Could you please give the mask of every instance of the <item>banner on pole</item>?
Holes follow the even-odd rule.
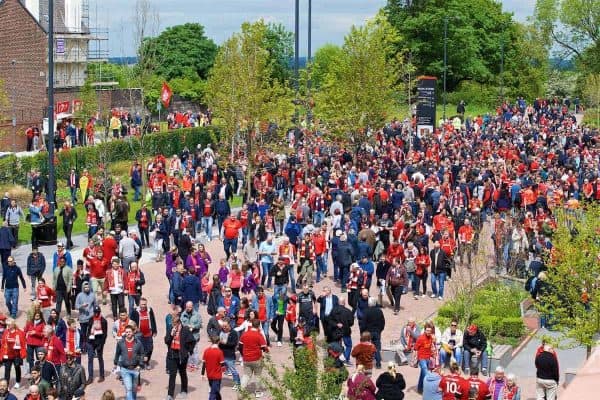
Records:
[[[161,92],[161,101],[165,109],[168,109],[173,92],[169,86],[166,82],[163,82]]]

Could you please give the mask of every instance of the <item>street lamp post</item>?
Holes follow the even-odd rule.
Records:
[[[500,43],[500,51],[501,49],[500,55],[501,59],[500,68],[500,95],[501,101],[503,104],[504,96],[504,81],[503,77],[504,71],[504,40],[503,33],[501,34]]]
[[[311,78],[311,66],[312,56],[311,52],[312,30],[312,0],[308,0],[308,30],[307,61],[307,69],[308,73],[307,80],[307,94],[308,98],[307,107],[307,128],[311,129],[310,128],[312,117],[312,112],[310,108],[310,100],[312,83]]]
[[[443,60],[444,64],[443,73],[443,119],[446,120],[446,101],[447,79],[447,36],[448,18],[446,15],[444,18],[444,30],[443,53]]]
[[[295,97],[297,101],[299,92],[299,24],[299,12],[300,14],[299,5],[299,0],[295,0],[295,43],[294,66],[294,79]],[[296,105],[295,112],[295,123],[298,124],[298,110]]]
[[[48,0],[48,14],[49,18],[48,23],[48,144],[48,170],[49,174],[48,179],[48,200],[50,207],[50,212],[53,216],[55,208],[55,180],[54,157],[54,77],[54,0]]]

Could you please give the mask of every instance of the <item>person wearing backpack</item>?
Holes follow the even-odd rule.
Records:
[[[398,257],[394,262],[391,268],[389,268],[386,278],[387,285],[390,289],[392,296],[394,300],[394,315],[397,315],[400,309],[400,304],[401,296],[405,289],[408,284],[408,274],[404,266]]]

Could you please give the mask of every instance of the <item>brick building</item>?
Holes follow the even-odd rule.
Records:
[[[15,136],[13,132],[12,119],[15,114],[17,126],[16,149],[23,150],[25,139],[22,132],[30,125],[37,125],[41,129],[47,106],[47,60],[48,0],[0,0],[0,69],[0,78],[4,83],[4,88],[9,101],[8,108],[0,109],[0,131],[5,131],[0,136],[0,151],[11,151]],[[87,0],[54,0],[55,63],[54,74],[55,102],[70,101],[77,99],[79,91],[85,80],[85,73],[89,57],[88,51],[89,41],[93,39],[85,20]]]

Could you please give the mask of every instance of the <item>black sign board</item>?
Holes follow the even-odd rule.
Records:
[[[417,90],[417,99],[416,118],[417,132],[419,132],[423,129],[429,129],[431,134],[436,124],[436,83],[437,79],[434,77],[420,77],[418,81]]]

